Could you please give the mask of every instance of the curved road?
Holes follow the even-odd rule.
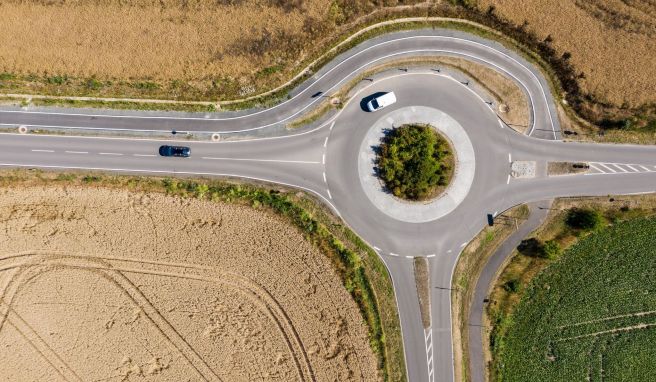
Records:
[[[250,131],[255,138],[241,141],[203,142],[184,142],[193,149],[191,159],[163,158],[156,156],[159,140],[140,139],[3,134],[0,140],[0,166],[101,170],[131,173],[242,177],[278,183],[301,188],[318,196],[378,252],[389,268],[395,288],[404,342],[409,381],[453,381],[453,359],[451,341],[450,295],[452,271],[461,249],[487,222],[486,216],[520,203],[571,195],[595,195],[652,192],[656,189],[656,147],[561,143],[558,121],[546,81],[533,66],[498,44],[465,34],[443,30],[421,31],[388,35],[368,41],[339,57],[294,91],[291,99],[271,109],[243,113],[199,115],[42,110],[0,109],[0,125],[56,126],[73,129],[83,127],[107,129],[201,131],[228,133]],[[368,129],[378,120],[399,107],[427,106],[447,113],[466,130],[475,151],[475,177],[470,190],[455,210],[442,218],[421,224],[397,221],[373,205],[362,189],[357,167],[360,146]],[[446,54],[460,56],[486,64],[514,79],[529,96],[532,116],[530,136],[521,135],[503,125],[490,106],[468,86],[435,70],[396,73],[377,78],[346,104],[340,113],[322,126],[276,137],[280,130],[272,129],[318,103],[317,93],[329,94],[350,78],[369,67],[390,59],[406,56]],[[431,297],[431,327],[424,331],[420,318],[411,257],[426,256],[430,259]],[[554,177],[546,177],[547,161],[582,161],[595,163],[595,174]],[[360,98],[379,91],[394,91],[399,99],[396,104],[376,113],[365,113],[359,105]],[[535,178],[517,179],[510,177],[510,162],[518,160],[536,161],[537,169]]]

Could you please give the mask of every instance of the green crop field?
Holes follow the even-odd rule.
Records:
[[[656,381],[656,218],[634,220],[618,224],[581,240],[532,282],[511,318],[507,334],[496,345],[499,355],[495,369],[496,379],[503,381]]]

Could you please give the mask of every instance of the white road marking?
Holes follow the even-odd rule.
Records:
[[[377,251],[381,251],[379,250],[381,249],[375,246],[373,246],[373,249]]]
[[[330,126],[329,129],[329,131],[333,131],[332,130],[335,124],[335,122],[333,121]]]
[[[325,164],[325,156],[326,158],[325,152],[322,156],[322,164]]]
[[[452,253],[452,250],[448,250],[447,253]]]
[[[590,163],[589,166],[594,169],[600,172],[600,173],[604,173],[606,172],[602,170],[594,165],[595,164]]]
[[[428,327],[430,328],[425,329],[425,346],[427,361],[428,374],[429,378],[429,382],[432,382],[434,379],[433,351],[433,347],[432,342],[433,342],[432,335],[432,326]]]
[[[635,168],[630,165],[626,164],[628,165],[624,165],[626,166],[633,170],[635,172],[639,172],[639,170]]]
[[[50,150],[38,149],[33,149],[30,151],[35,152],[46,152],[50,153],[54,152],[54,150]]]
[[[389,254],[392,256],[397,257],[400,255],[393,253],[390,252]]]
[[[613,163],[611,165],[615,167],[616,168],[620,169],[621,171],[625,173],[629,171],[617,164]]]
[[[508,153],[508,162],[511,163],[512,161],[511,157],[511,153]]]
[[[407,255],[405,257],[409,259],[413,259],[415,257]]]
[[[601,163],[597,163],[601,166],[605,168],[611,172],[614,173],[618,172],[617,171],[610,167],[605,165],[606,164]]]
[[[509,184],[510,180],[510,173],[507,178],[507,184]]]
[[[653,171],[648,168],[644,166],[640,165],[637,166],[640,167],[645,171],[649,172]]]
[[[133,154],[133,156],[140,157],[154,157],[157,155],[153,154]]]
[[[496,217],[498,215],[498,211],[495,211],[493,215],[493,217]]]
[[[502,129],[504,128],[504,125],[501,119],[498,119],[499,124]]]
[[[304,164],[319,164],[319,162],[313,161],[307,161],[285,160],[263,159],[239,158],[217,157],[202,157],[202,159],[213,160],[237,161],[242,161],[265,162],[287,163]]]
[[[466,246],[468,243],[466,242],[462,243],[460,246],[461,248]]]
[[[327,189],[327,192],[330,199],[332,200],[332,197],[329,189]]]
[[[124,154],[120,153],[112,153],[100,152],[99,155],[108,155],[117,156],[121,156]]]
[[[326,137],[324,143],[323,147],[325,148],[327,145],[329,137]]]
[[[324,183],[327,183],[326,173],[324,171],[323,173],[323,179]]]
[[[427,258],[431,258],[437,256],[435,254],[431,254],[426,256]]]
[[[73,154],[88,154],[88,152],[82,151],[65,151],[66,153]]]

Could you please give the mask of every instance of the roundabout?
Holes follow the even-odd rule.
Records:
[[[475,169],[475,156],[473,147],[467,133],[457,121],[442,111],[424,106],[410,106],[394,110],[384,115],[369,129],[362,142],[358,159],[358,170],[362,187],[365,193],[373,205],[387,215],[394,219],[410,223],[423,223],[438,219],[454,210],[465,198],[473,182]],[[423,123],[431,125],[447,138],[453,147],[455,158],[455,168],[453,176],[443,193],[432,199],[421,202],[409,202],[396,197],[386,190],[375,172],[375,148],[380,142],[384,135],[386,130],[399,126],[412,123]]]
[[[382,257],[390,273],[398,306],[408,381],[450,381],[454,379],[453,352],[451,333],[451,303],[452,271],[461,250],[496,214],[518,204],[563,196],[600,195],[654,192],[656,188],[656,147],[561,142],[556,110],[549,87],[539,70],[515,53],[494,42],[460,32],[445,30],[423,30],[386,35],[363,43],[328,64],[290,94],[290,99],[267,110],[222,114],[213,119],[203,115],[181,115],[79,110],[27,110],[0,108],[0,124],[25,127],[53,126],[73,132],[81,128],[152,131],[169,130],[220,133],[215,142],[180,141],[191,147],[194,156],[177,161],[155,156],[160,140],[148,139],[2,134],[0,157],[1,166],[58,170],[99,171],[150,175],[237,178],[280,185],[309,192],[331,209]],[[365,69],[390,58],[424,55],[452,55],[485,64],[516,81],[530,100],[531,127],[527,137],[504,126],[496,113],[497,107],[466,83],[427,67],[416,71],[403,70],[374,77],[358,90],[338,112],[318,126],[283,132],[272,128],[290,120],[319,101],[311,95],[334,92]],[[401,204],[382,191],[378,180],[373,177],[373,147],[379,143],[383,129],[409,122],[431,123],[449,138],[455,149],[458,162],[452,183],[441,198],[418,207]],[[430,284],[430,325],[424,328],[420,314],[413,267],[414,257],[428,257]],[[562,177],[548,177],[546,170],[548,161],[601,163],[596,172]],[[372,93],[394,91],[399,101],[379,113],[366,113],[357,103]],[[518,161],[536,163],[532,178],[511,178],[512,163]],[[245,139],[232,141],[225,136],[233,132],[249,132]]]

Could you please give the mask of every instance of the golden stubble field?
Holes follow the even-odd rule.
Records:
[[[374,381],[378,379],[375,356],[368,344],[367,331],[357,307],[326,258],[293,227],[271,214],[242,206],[99,188],[42,186],[0,189],[0,211],[3,233],[0,237],[0,285],[2,289],[0,332],[0,379],[16,381],[40,380],[167,381]]]
[[[0,2],[0,70],[19,73],[30,72],[39,74],[43,72],[82,77],[98,76],[99,78],[197,80],[220,76],[240,76],[276,63],[275,53],[271,46],[282,34],[294,35],[303,30],[303,24],[307,17],[324,17],[330,2],[323,0],[303,0],[303,12],[255,0],[233,1],[198,0],[192,1],[164,0],[159,1],[139,0],[127,1],[113,0],[72,1],[8,1]],[[259,55],[253,41],[268,35],[270,40],[261,42],[264,55]]]
[[[644,104],[656,103],[656,24],[656,2],[651,0],[479,0],[478,5],[481,10],[485,10],[494,5],[496,14],[519,25],[528,22],[527,29],[534,32],[543,39],[550,35],[553,39],[553,45],[561,54],[565,52],[571,53],[571,61],[578,72],[582,72],[585,77],[578,80],[583,91],[592,95],[601,101],[618,106],[638,107]]]

